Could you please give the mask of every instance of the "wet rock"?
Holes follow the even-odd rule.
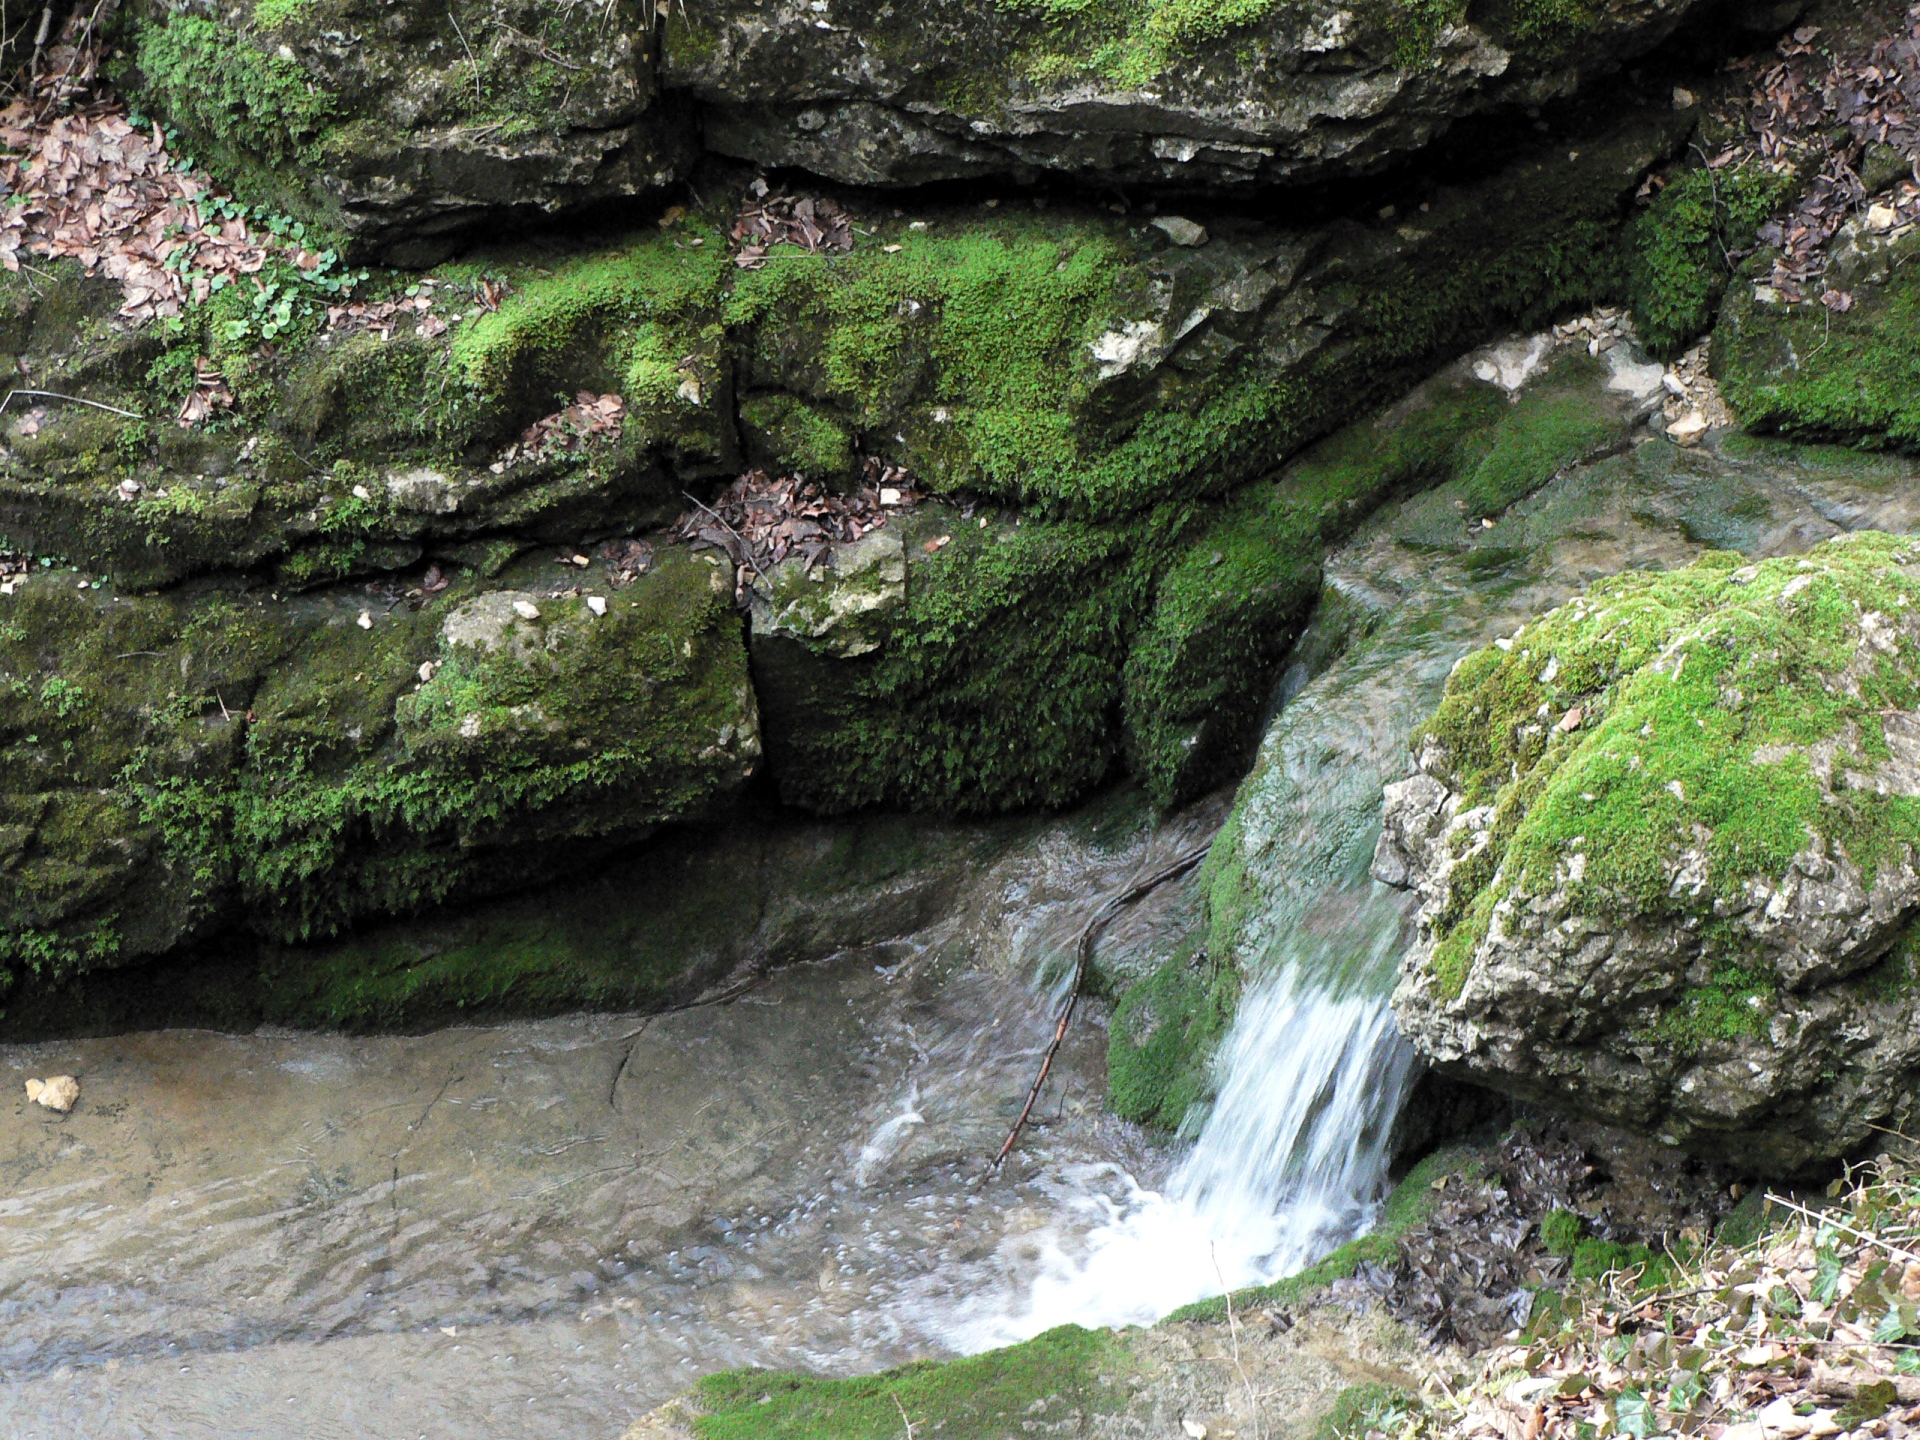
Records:
[[[80,1097],[80,1088],[76,1079],[70,1075],[56,1075],[43,1080],[36,1078],[26,1079],[25,1088],[28,1101],[59,1113],[68,1113]]]
[[[1779,1172],[1802,1171],[1868,1144],[1879,1126],[1903,1127],[1920,1088],[1920,1034],[1910,1009],[1920,885],[1912,812],[1920,790],[1920,721],[1913,708],[1920,653],[1907,542],[1867,533],[1755,566],[1716,556],[1668,576],[1621,576],[1462,662],[1416,748],[1417,774],[1389,788],[1374,874],[1420,892],[1419,940],[1406,954],[1394,1003],[1407,1038],[1445,1072],[1643,1131],[1699,1154]]]

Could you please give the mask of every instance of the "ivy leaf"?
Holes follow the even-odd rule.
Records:
[[[1815,1277],[1811,1289],[1811,1298],[1822,1304],[1829,1304],[1836,1298],[1843,1267],[1838,1256],[1830,1245],[1818,1251]]]
[[[1653,1403],[1635,1389],[1627,1388],[1613,1402],[1614,1417],[1619,1431],[1638,1440],[1644,1440],[1659,1430]]]
[[[1890,1308],[1873,1333],[1873,1341],[1877,1344],[1890,1344],[1899,1342],[1907,1336],[1908,1331],[1897,1309]]]

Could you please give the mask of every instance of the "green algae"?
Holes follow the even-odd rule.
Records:
[[[959,1360],[915,1363],[870,1376],[829,1380],[755,1369],[732,1370],[704,1378],[694,1388],[691,1399],[701,1412],[691,1426],[699,1440],[896,1440],[903,1426],[957,1440],[997,1440],[1018,1428],[1119,1411],[1130,1396],[1125,1377],[1132,1361],[1127,1340],[1110,1332],[1066,1325],[1014,1346]]]
[[[1883,718],[1920,702],[1920,674],[1908,643],[1861,638],[1914,603],[1906,541],[1865,533],[1830,542],[1801,557],[1748,565],[1719,552],[1675,573],[1623,575],[1459,665],[1425,738],[1445,752],[1441,777],[1468,805],[1493,805],[1492,843],[1482,860],[1456,869],[1432,964],[1437,992],[1456,996],[1500,898],[1564,888],[1576,910],[1591,914],[1683,914],[1738,895],[1748,880],[1778,877],[1815,836],[1862,868],[1870,886],[1876,866],[1905,852],[1920,829],[1920,803],[1843,777],[1870,771],[1888,755]],[[1703,1039],[1749,1026],[1755,998],[1764,1010],[1767,981],[1732,961],[1705,989],[1682,994],[1662,1022],[1679,1038]],[[1676,886],[1673,867],[1687,850],[1698,850],[1704,868],[1697,886]],[[1839,743],[1842,757],[1824,782],[1811,757],[1821,743]]]
[[[1216,963],[1190,943],[1145,979],[1126,988],[1116,1005],[1108,1034],[1108,1108],[1125,1119],[1169,1130],[1187,1130],[1194,1109],[1210,1099],[1212,1092],[1211,1064],[1214,1053],[1227,1030],[1238,998],[1239,976],[1233,966]]]

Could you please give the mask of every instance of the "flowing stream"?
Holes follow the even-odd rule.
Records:
[[[980,1184],[1052,1030],[1050,1004],[1076,929],[1098,902],[1189,847],[1220,823],[1221,801],[1160,823],[1120,801],[1026,829],[925,929],[784,971],[736,1002],[655,1017],[579,1016],[379,1038],[173,1031],[0,1048],[0,1178],[0,1433],[10,1437],[607,1437],[712,1369],[750,1363],[842,1373],[1019,1338],[1060,1322],[1147,1323],[1190,1299],[1293,1272],[1368,1226],[1386,1187],[1389,1131],[1414,1072],[1386,1002],[1409,918],[1406,900],[1366,879],[1382,782],[1404,772],[1406,744],[1458,656],[1622,568],[1684,564],[1708,544],[1778,554],[1860,525],[1913,529],[1910,476],[1678,453],[1661,444],[1566,474],[1466,545],[1444,491],[1389,510],[1328,564],[1329,593],[1242,794],[1231,841],[1254,890],[1236,958],[1250,978],[1220,1062],[1217,1098],[1188,1143],[1156,1144],[1104,1112],[1104,1016],[1090,1003],[1069,1037],[1034,1125],[1002,1176]],[[1143,974],[1196,922],[1191,890],[1170,886],[1115,922],[1099,953],[1109,971]],[[23,1080],[63,1071],[81,1077],[82,1103],[63,1118],[24,1104]]]

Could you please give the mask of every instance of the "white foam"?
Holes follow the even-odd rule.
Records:
[[[1038,1250],[1021,1293],[982,1294],[959,1308],[946,1338],[959,1349],[974,1351],[1023,1339],[1065,1322],[1095,1325],[1147,1324],[1194,1300],[1292,1275],[1371,1226],[1385,1188],[1391,1129],[1415,1074],[1415,1056],[1396,1030],[1387,990],[1401,939],[1402,903],[1376,890],[1352,907],[1344,933],[1308,937],[1243,998],[1222,1054],[1219,1095],[1194,1148],[1162,1193],[1143,1189],[1122,1175],[1110,1195],[1082,1183],[1055,1224],[1021,1242]]]

